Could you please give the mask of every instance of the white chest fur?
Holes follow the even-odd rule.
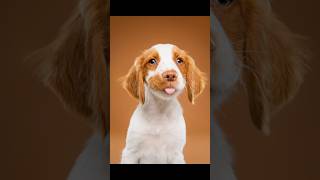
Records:
[[[146,92],[146,101],[143,105],[139,104],[131,118],[127,134],[126,145],[125,149],[123,150],[121,163],[124,164],[138,163],[143,164],[178,164],[185,163],[183,153],[183,148],[186,142],[186,132],[185,123],[181,107],[177,99],[175,98],[168,100],[163,100],[153,96],[151,92]]]

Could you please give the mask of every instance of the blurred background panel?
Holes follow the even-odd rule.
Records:
[[[320,1],[312,1],[287,0],[283,1],[272,1],[273,8],[280,20],[287,24],[292,31],[303,36],[306,40],[307,45],[306,47],[310,49],[312,58],[308,62],[310,69],[305,77],[305,81],[295,99],[272,118],[271,125],[271,136],[267,137],[258,132],[251,123],[249,113],[246,96],[242,88],[225,104],[222,111],[218,116],[223,129],[233,147],[235,158],[235,168],[237,176],[240,180],[271,180],[299,180],[303,179],[310,180],[316,180],[320,179],[319,167],[320,157],[320,145],[319,141],[320,137],[320,108],[319,104],[320,98],[320,63],[319,59],[320,45],[320,26],[319,22],[320,14]]]
[[[33,180],[60,180],[65,179],[76,158],[81,151],[88,136],[90,136],[90,130],[84,121],[73,115],[65,110],[62,105],[52,92],[45,88],[34,75],[32,68],[29,63],[24,61],[25,57],[37,49],[42,47],[53,40],[59,29],[66,19],[70,16],[78,1],[76,0],[56,0],[52,1],[32,0],[25,1],[11,0],[2,0],[0,7],[0,40],[0,118],[1,122],[0,129],[0,179],[5,180],[16,180],[20,179]]]

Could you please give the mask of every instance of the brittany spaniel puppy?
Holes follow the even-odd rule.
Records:
[[[127,132],[126,145],[123,151],[121,162],[123,164],[185,164],[183,149],[186,142],[186,127],[181,106],[176,97],[186,88],[188,94],[188,98],[191,103],[194,103],[196,97],[200,95],[204,89],[205,85],[205,79],[204,75],[197,67],[193,59],[187,53],[176,46],[171,44],[157,44],[146,50],[137,58],[126,76],[124,77],[123,86],[131,95],[140,101],[130,120],[130,124]]]
[[[235,85],[240,81],[245,87],[248,99],[251,119],[255,127],[267,135],[270,134],[270,120],[272,115],[278,111],[294,97],[303,81],[303,75],[305,71],[305,64],[306,54],[304,49],[300,44],[298,36],[294,34],[281,22],[276,17],[273,13],[270,0],[211,0],[211,32],[212,62],[213,68],[211,90],[213,93],[214,111],[218,111],[221,104],[226,97],[235,89]],[[212,152],[211,156],[213,161],[211,172],[213,179],[224,180],[234,180],[236,177],[233,171],[232,154],[229,146],[216,120],[211,122],[213,134],[212,137]]]

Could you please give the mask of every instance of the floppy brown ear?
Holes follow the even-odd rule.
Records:
[[[198,67],[196,65],[192,57],[188,56],[187,57],[188,59],[186,79],[186,87],[189,101],[193,104],[195,103],[195,99],[202,93],[205,87],[206,81],[206,79],[204,73],[200,71]]]
[[[289,30],[283,23],[278,20],[272,12],[270,7],[265,8],[264,3],[252,3],[243,11],[244,15],[244,20],[247,26],[245,48],[243,56],[243,60],[245,65],[244,72],[244,78],[245,84],[248,94],[250,111],[252,120],[255,126],[266,134],[269,134],[270,130],[270,116],[288,102],[295,95],[303,80],[305,54],[303,49],[298,42],[298,37]],[[269,2],[266,0],[262,0],[266,2]]]
[[[140,66],[141,57],[138,57],[135,62],[135,63],[130,69],[126,76],[123,79],[123,88],[132,96],[137,99],[138,99],[143,105],[145,101],[144,82],[144,78],[143,73]]]
[[[104,0],[82,0],[70,19],[66,23],[61,30],[56,40],[46,47],[35,53],[33,57],[42,59],[39,76],[45,84],[53,90],[58,97],[63,101],[67,108],[94,122],[94,124],[103,124],[106,122],[95,122],[99,117],[106,117],[106,110],[105,106],[106,102],[107,85],[106,78],[106,63],[105,54],[107,47],[107,2]]]

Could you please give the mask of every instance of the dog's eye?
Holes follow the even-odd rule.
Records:
[[[183,59],[179,58],[175,61],[179,64],[182,64],[184,62]]]
[[[217,2],[221,5],[225,6],[229,6],[233,1],[234,0],[217,0]]]
[[[150,59],[148,62],[148,63],[153,65],[157,63],[156,59]]]

